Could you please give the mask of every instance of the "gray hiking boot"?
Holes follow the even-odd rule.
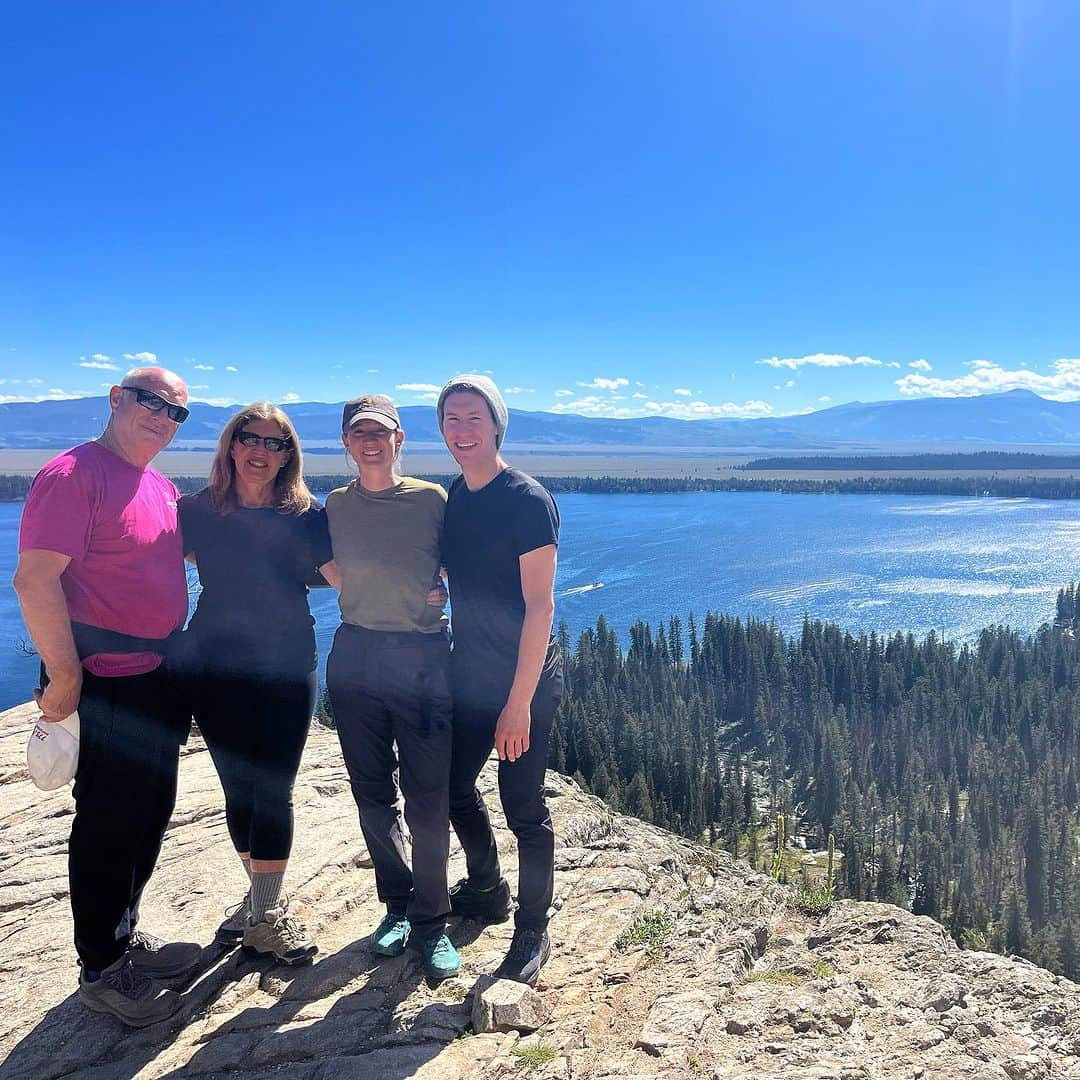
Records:
[[[136,929],[130,934],[128,949],[132,963],[139,971],[153,979],[172,978],[187,974],[195,968],[202,956],[202,946],[193,942],[166,942],[152,934]]]
[[[83,1004],[94,1011],[111,1014],[130,1027],[140,1028],[161,1022],[177,1012],[183,1002],[180,994],[155,982],[134,965],[131,952],[126,952],[122,957],[103,971],[97,980],[90,982],[81,973],[78,994]]]
[[[318,951],[318,947],[299,920],[289,914],[286,907],[267,910],[264,920],[254,924],[248,924],[243,933],[242,946],[245,954],[255,957],[271,956],[279,962],[291,965],[300,964],[310,961]]]
[[[250,919],[250,891],[240,903],[233,905],[225,910],[226,918],[220,925],[215,934],[215,940],[220,943],[226,943],[235,944],[241,940]]]

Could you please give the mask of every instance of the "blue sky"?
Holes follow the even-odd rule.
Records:
[[[989,392],[1023,385],[1056,399],[1080,399],[1080,142],[1074,135],[1080,92],[1080,6],[1070,2],[644,3],[591,0],[586,4],[137,3],[16,5],[6,12],[0,183],[0,400],[99,393],[133,358],[153,355],[188,378],[194,397],[216,401],[333,400],[374,389],[416,404],[458,370],[489,370],[519,408],[607,415],[754,416],[786,414],[856,399]]]

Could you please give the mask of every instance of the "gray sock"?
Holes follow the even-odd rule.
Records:
[[[250,919],[253,924],[262,921],[267,911],[277,907],[285,872],[267,873],[253,871],[251,877],[251,910]]]

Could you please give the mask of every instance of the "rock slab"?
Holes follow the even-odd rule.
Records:
[[[315,726],[306,749],[295,793],[296,841],[286,881],[294,910],[313,931],[321,952],[307,968],[282,969],[212,942],[225,907],[240,900],[247,885],[225,830],[221,789],[204,745],[194,737],[182,756],[178,804],[143,905],[143,925],[164,937],[205,942],[199,974],[181,989],[185,1007],[172,1021],[136,1032],[79,1005],[68,901],[66,846],[73,809],[69,792],[39,793],[26,776],[23,754],[34,709],[26,706],[0,714],[0,1071],[1,1080],[154,1080],[160,1078],[323,1080],[494,1080],[527,1075],[538,1080],[707,1077],[718,1080],[1080,1080],[1080,987],[1021,960],[959,950],[939,925],[891,906],[842,902],[820,919],[803,918],[789,909],[786,890],[732,858],[617,814],[565,778],[549,775],[548,794],[557,837],[552,956],[536,989],[510,1005],[514,1030],[476,1031],[473,1020],[507,990],[489,979],[509,945],[513,928],[451,919],[448,931],[464,961],[458,977],[428,985],[418,955],[383,960],[371,954],[366,941],[382,916],[335,734]],[[507,878],[516,887],[516,847],[499,810],[494,763],[481,776]],[[452,837],[451,880],[464,873],[463,857]]]

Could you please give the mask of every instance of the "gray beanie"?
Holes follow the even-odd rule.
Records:
[[[479,395],[486,401],[497,429],[496,446],[501,449],[508,426],[508,410],[505,402],[494,381],[485,375],[473,374],[463,374],[450,379],[440,392],[436,407],[439,427],[442,432],[445,399],[452,393],[463,391],[473,392]]]

